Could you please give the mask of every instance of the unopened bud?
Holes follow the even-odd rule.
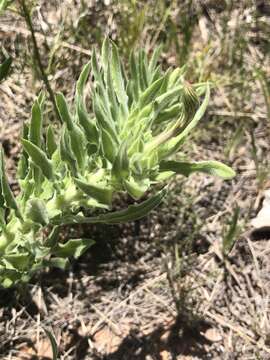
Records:
[[[192,119],[196,112],[199,105],[199,101],[198,97],[191,84],[186,81],[185,80],[183,91],[183,98],[184,111],[186,118],[186,120],[188,120]]]

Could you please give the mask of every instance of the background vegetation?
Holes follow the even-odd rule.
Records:
[[[269,298],[270,290],[269,232],[250,233],[250,222],[260,208],[264,190],[269,188],[270,157],[269,146],[270,124],[269,73],[270,4],[264,0],[226,1],[167,0],[147,1],[87,1],[26,1],[31,17],[41,59],[39,63],[22,1],[14,2],[11,7],[0,15],[0,30],[1,46],[13,59],[10,77],[0,85],[0,136],[8,161],[10,183],[15,193],[14,171],[20,152],[18,139],[24,121],[28,119],[33,101],[39,91],[44,88],[44,72],[53,91],[62,91],[69,99],[73,98],[75,81],[95,46],[100,46],[105,35],[109,35],[118,45],[121,53],[127,60],[131,51],[142,46],[149,55],[162,43],[162,67],[186,65],[190,82],[209,81],[213,84],[210,108],[184,150],[188,158],[198,160],[211,158],[231,164],[238,176],[228,183],[196,174],[189,179],[180,178],[171,185],[170,194],[161,208],[144,220],[121,226],[94,226],[67,228],[62,236],[87,235],[99,240],[68,272],[53,270],[34,279],[29,287],[20,291],[0,291],[0,356],[4,359],[52,358],[50,344],[44,334],[43,327],[55,334],[60,359],[268,359],[270,355],[269,333],[270,329]],[[47,110],[46,119],[47,123],[57,121],[52,104]]]

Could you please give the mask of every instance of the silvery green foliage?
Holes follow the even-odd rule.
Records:
[[[204,114],[209,100],[209,86],[204,83],[190,85],[184,79],[184,69],[170,69],[164,74],[157,62],[160,50],[156,50],[149,61],[144,51],[131,55],[128,76],[124,72],[116,45],[106,38],[99,56],[93,53],[91,61],[84,68],[77,83],[74,105],[70,107],[62,93],[56,96],[57,105],[63,122],[59,134],[51,125],[45,130],[43,126],[44,98],[41,94],[34,103],[30,122],[24,126],[22,142],[23,150],[18,167],[18,177],[21,190],[20,194],[15,198],[9,186],[5,172],[3,152],[0,161],[0,282],[5,288],[21,281],[28,281],[34,272],[48,266],[56,266],[65,267],[70,256],[77,258],[94,242],[89,239],[72,239],[63,244],[57,240],[61,225],[81,223],[101,223],[114,224],[138,219],[146,215],[162,201],[166,191],[164,187],[166,180],[175,174],[187,176],[196,171],[217,175],[226,179],[234,176],[234,172],[227,166],[215,161],[205,161],[196,163],[180,162],[167,159],[177,153],[190,133]],[[163,189],[147,199],[120,211],[114,212],[110,211],[114,195],[124,192],[138,200],[157,184]],[[86,100],[84,88],[91,72],[93,79],[90,107]],[[204,95],[202,102],[198,100]]]

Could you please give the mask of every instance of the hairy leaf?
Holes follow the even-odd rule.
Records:
[[[44,151],[42,150],[34,144],[27,140],[23,139],[21,140],[24,149],[28,154],[32,160],[35,165],[39,168],[40,168],[44,176],[50,180],[54,179],[54,175],[52,163],[48,158]]]
[[[201,172],[220,177],[224,179],[232,179],[235,175],[235,171],[228,166],[220,162],[216,161],[204,161],[191,163],[187,162],[167,161],[162,161],[160,164],[160,171],[172,171],[177,174],[182,174],[180,175],[188,176],[195,172]]]

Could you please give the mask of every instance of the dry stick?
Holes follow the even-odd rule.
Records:
[[[32,22],[31,15],[30,17],[29,11],[25,2],[25,0],[20,0],[21,3],[24,16],[26,22],[31,34],[33,45],[34,55],[37,61],[38,66],[44,83],[49,94],[50,99],[52,103],[54,110],[59,121],[62,122],[56,103],[54,94],[49,82],[48,78],[43,66],[41,59],[39,50],[36,39],[35,32]]]

